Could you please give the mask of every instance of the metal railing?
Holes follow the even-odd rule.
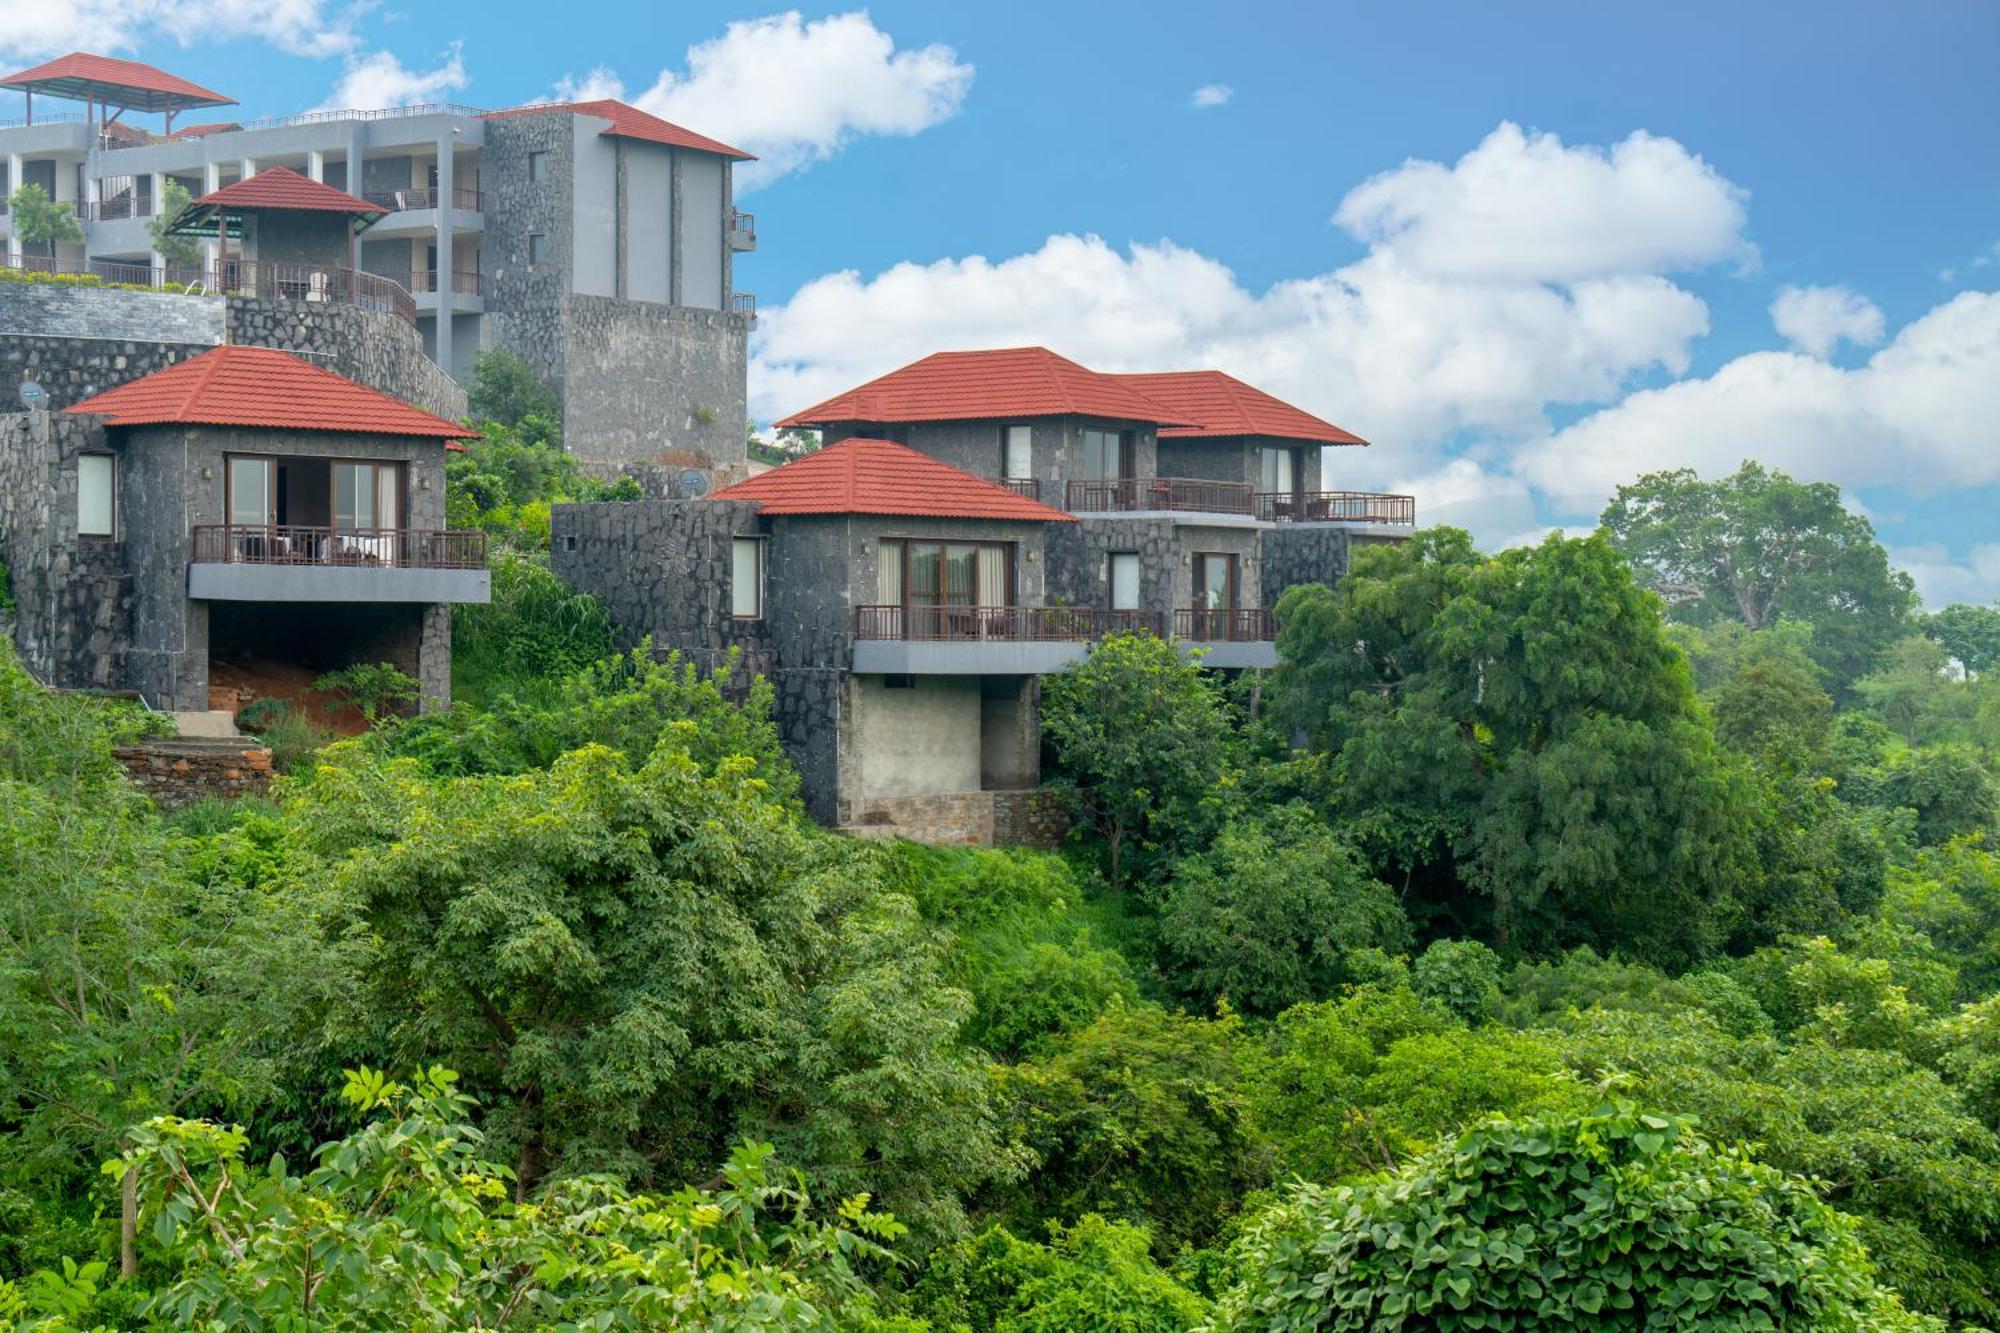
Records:
[[[437,207],[443,191],[427,187],[386,190],[361,191],[359,197],[371,203],[394,212],[432,209]],[[474,188],[454,187],[451,192],[453,208],[462,211],[483,212],[483,192]]]
[[[198,525],[193,528],[191,562],[270,565],[444,569],[482,569],[486,567],[485,532],[477,530],[438,530],[399,528],[350,529],[307,525]]]
[[[366,110],[346,109],[312,112],[245,122],[239,126],[244,130],[256,130],[354,120],[372,121],[438,114],[477,117],[487,114],[486,109],[446,102],[433,102]]]
[[[1262,608],[1182,608],[1173,612],[1173,632],[1176,638],[1198,642],[1266,642],[1274,640],[1276,626],[1271,610]]]
[[[343,267],[225,258],[209,266],[205,283],[211,290],[232,296],[337,303],[396,314],[414,323],[417,309],[409,291],[392,279]]]
[[[102,222],[152,216],[155,210],[151,197],[126,193],[107,199],[77,202],[74,206],[76,216],[83,221]]]
[[[483,291],[481,275],[476,272],[454,272],[449,275],[451,292],[462,294],[479,294]],[[409,289],[412,293],[434,293],[441,290],[439,284],[441,275],[436,270],[421,270],[412,273],[412,279]]]
[[[732,247],[741,250],[754,249],[756,244],[755,218],[753,214],[732,208],[729,229]]]
[[[101,282],[160,288],[184,288],[202,286],[206,276],[201,269],[170,268],[157,271],[146,265],[121,263],[91,259],[81,261],[28,255],[16,259],[0,258],[0,266],[21,271],[53,275],[97,277]]]
[[[0,129],[9,129],[56,124],[86,124],[87,116],[80,112],[60,112],[52,114],[38,112],[31,119],[24,116],[0,120]]]
[[[1255,497],[1255,513],[1259,519],[1276,522],[1355,522],[1406,525],[1415,524],[1415,502],[1413,496],[1345,491],[1327,491],[1312,493],[1258,493]]]
[[[1039,501],[1041,497],[1041,481],[1037,478],[1006,478],[998,479],[997,484],[1018,495]]]
[[[743,292],[734,292],[730,298],[730,312],[745,318],[749,327],[755,328],[757,324],[757,313],[756,298],[754,294]]]
[[[1009,606],[1000,607],[864,605],[856,608],[856,638],[866,640],[943,641],[1087,642],[1114,632],[1143,632],[1162,635],[1165,619],[1157,612],[1141,610],[1121,611],[1069,606],[1043,607]]]
[[[1152,477],[1144,478],[1108,478],[1073,480],[1067,483],[1066,508],[1072,512],[1124,512],[1147,511],[1205,512],[1249,515],[1252,511],[1252,493],[1248,484],[1192,478]]]

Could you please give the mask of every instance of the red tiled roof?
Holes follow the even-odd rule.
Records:
[[[142,111],[168,111],[200,106],[234,105],[234,100],[143,63],[80,52],[74,52],[33,68],[0,79],[0,86],[23,88],[50,96],[80,100],[89,98]]]
[[[170,137],[174,139],[189,139],[205,137],[210,134],[239,131],[243,127],[237,122],[211,122],[185,126],[174,130]]]
[[[1366,445],[1368,441],[1222,372],[1205,370],[1180,372],[1119,374],[1114,376],[1199,424],[1160,429],[1161,439],[1256,436],[1340,445]]]
[[[755,161],[754,155],[694,132],[616,100],[603,99],[580,102],[538,104],[485,113],[484,118],[508,118],[560,112],[573,112],[611,121],[610,127],[601,132],[605,137],[621,137],[711,153],[743,161]]]
[[[480,433],[313,365],[289,353],[267,348],[225,345],[92,397],[65,409],[70,414],[103,416],[107,425],[201,424],[363,434],[429,437],[444,440],[477,438]]]
[[[845,422],[896,423],[1073,415],[1181,426],[1195,424],[1193,419],[1157,402],[1118,378],[1096,372],[1039,346],[1005,350],[938,352],[777,422],[778,427],[808,427]]]
[[[1053,522],[1075,521],[1070,515],[891,441],[851,437],[747,480],[712,493],[709,499],[758,501],[763,515],[812,515],[857,514]]]
[[[283,166],[273,166],[192,200],[190,207],[236,210],[310,211],[336,212],[358,216],[378,217],[387,213],[386,209],[357,196],[313,180]]]

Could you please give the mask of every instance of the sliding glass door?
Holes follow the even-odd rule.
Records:
[[[1000,543],[957,543],[890,540],[881,542],[878,560],[878,593],[884,606],[901,606],[905,637],[922,639],[977,636],[984,618],[1004,613],[1013,596],[1013,546]]]

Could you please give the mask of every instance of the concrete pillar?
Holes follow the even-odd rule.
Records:
[[[8,186],[9,194],[19,189],[23,182],[23,160],[20,154],[16,153],[8,156]],[[10,223],[7,244],[8,263],[18,267],[22,257],[22,244],[18,234]]]
[[[307,166],[309,178],[316,182],[324,183],[325,175],[325,155],[323,151],[315,149],[308,152]]]
[[[203,163],[203,173],[202,194],[211,193],[220,188],[220,164],[212,160]],[[202,242],[205,269],[213,270],[219,257],[219,240],[206,240]]]
[[[437,313],[434,340],[435,362],[449,373],[452,367],[452,316],[454,297],[452,275],[454,271],[452,211],[450,203],[454,196],[454,137],[447,134],[437,144],[438,207],[436,211],[436,269],[434,284],[437,294]]]
[[[254,159],[248,157],[239,160],[239,179],[247,179],[256,174],[257,167]]]

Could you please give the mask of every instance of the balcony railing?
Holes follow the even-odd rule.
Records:
[[[1266,521],[1283,522],[1348,522],[1413,525],[1415,521],[1415,503],[1412,495],[1381,494],[1345,491],[1297,494],[1262,492],[1255,496],[1257,517]]]
[[[126,264],[100,260],[75,260],[23,255],[17,260],[0,259],[0,266],[27,272],[57,275],[85,275],[97,277],[101,282],[160,288],[183,288],[202,285],[205,275],[200,269],[168,268],[157,273],[148,265]]]
[[[1116,611],[1079,607],[999,607],[866,605],[857,607],[856,637],[863,640],[946,641],[1087,642],[1111,633],[1140,631],[1161,635],[1164,617],[1152,611]]]
[[[80,220],[91,222],[105,222],[152,216],[153,212],[152,199],[142,195],[122,194],[112,198],[95,201],[82,201],[74,204],[75,214]]]
[[[1173,611],[1174,637],[1197,642],[1268,642],[1274,640],[1276,626],[1271,610],[1262,608],[1211,609],[1203,608],[1184,608]]]
[[[223,259],[209,266],[205,284],[212,290],[231,296],[339,303],[396,314],[415,323],[416,306],[408,290],[390,278],[342,267],[236,259]]]
[[[212,563],[340,567],[391,567],[433,569],[485,569],[485,532],[477,530],[436,530],[401,528],[352,529],[299,525],[196,525],[192,531],[192,563]]]
[[[1169,477],[1142,478],[1109,478],[1074,480],[1067,483],[1067,509],[1073,512],[1124,512],[1147,511],[1204,512],[1249,515],[1252,511],[1252,491],[1245,483]]]
[[[1018,495],[1039,501],[1041,497],[1041,481],[1037,478],[1006,478],[998,479],[997,484]]]
[[[435,188],[405,188],[407,189],[362,191],[360,195],[366,201],[394,212],[432,209],[438,207],[442,191]],[[451,191],[453,208],[462,211],[483,212],[483,193],[476,189],[456,187]]]
[[[756,246],[755,216],[748,212],[732,209],[730,217],[729,232],[732,248],[738,250],[754,250]]]
[[[734,292],[730,298],[730,313],[743,317],[751,329],[757,327],[757,313],[756,298],[754,294],[743,292]]]
[[[481,274],[474,272],[454,272],[449,275],[451,289],[454,293],[478,295],[482,292]],[[409,290],[413,293],[434,293],[440,290],[441,275],[435,270],[413,272]]]

